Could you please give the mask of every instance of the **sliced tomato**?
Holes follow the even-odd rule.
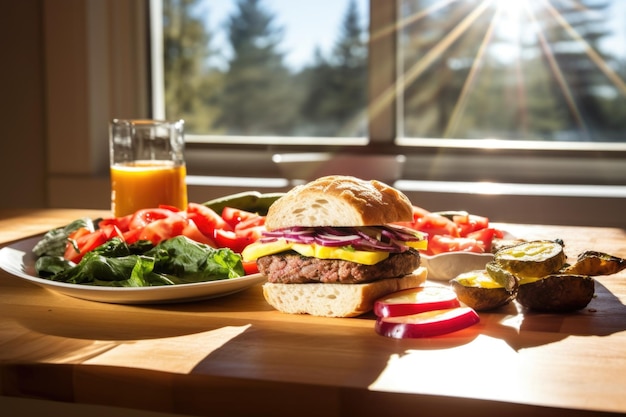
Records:
[[[392,293],[376,301],[374,305],[374,312],[377,317],[389,317],[415,314],[427,311],[453,308],[461,306],[454,290],[444,287],[429,286],[413,288]]]
[[[250,275],[258,273],[259,271],[256,261],[248,261],[246,262],[242,262],[244,270],[246,275]]]
[[[378,317],[375,326],[375,331],[379,334],[384,336],[398,339],[405,338],[412,338],[433,337],[457,331],[463,329],[479,322],[479,316],[474,310],[468,307],[457,307],[455,308],[429,311],[416,314],[393,317]]]
[[[123,233],[116,225],[112,224],[111,225],[107,225],[100,227],[100,229],[104,234],[107,239],[108,240],[113,239],[111,238],[118,237],[123,238]]]
[[[475,239],[468,237],[454,237],[443,235],[434,235],[429,237],[428,246],[428,250],[427,254],[433,255],[448,252],[465,252],[484,253],[485,249],[482,244]]]
[[[158,207],[164,209],[174,212],[179,212],[184,211],[179,208],[171,205],[160,204]]]
[[[138,237],[138,240],[150,240],[155,246],[162,241],[168,239],[181,235],[188,224],[187,219],[180,215],[172,213],[172,215],[152,221],[145,225]]]
[[[238,237],[247,239],[251,243],[261,238],[263,233],[266,229],[264,225],[255,226],[246,228],[236,228],[235,233]]]
[[[260,227],[264,227],[265,221],[265,217],[260,215],[255,215],[241,221],[233,228],[237,232],[249,229],[254,229]]]
[[[101,229],[96,230],[96,231],[71,238],[66,247],[64,258],[70,261],[77,263],[81,260],[86,253],[107,242],[109,239],[106,232]]]
[[[257,219],[261,217],[259,214],[227,206],[223,208],[221,216],[231,227],[233,230],[240,223],[245,222],[251,219]]]
[[[189,203],[187,210],[181,210],[175,207],[163,205],[155,208],[141,209],[130,215],[102,219],[99,223],[99,228],[96,232],[92,232],[85,228],[78,229],[70,237],[75,245],[66,245],[67,259],[78,261],[84,254],[98,246],[114,236],[119,236],[131,245],[139,240],[149,240],[155,245],[164,240],[183,235],[195,241],[207,244],[213,247],[227,247],[239,253],[249,244],[260,238],[264,228],[265,217],[254,213],[243,210],[228,208],[223,211],[225,218],[208,207],[197,203]]]
[[[131,217],[129,224],[129,229],[140,229],[145,227],[149,224],[158,220],[165,219],[174,216],[181,218],[179,214],[175,213],[170,210],[163,208],[148,208],[146,209],[141,209],[135,212]]]
[[[222,247],[229,248],[237,253],[241,253],[245,247],[254,241],[248,237],[242,236],[237,235],[234,231],[229,230],[215,229],[215,241],[218,247]]]
[[[461,251],[481,253],[490,252],[493,239],[503,237],[503,232],[490,226],[488,217],[471,214],[454,214],[450,217],[437,213],[430,212],[418,206],[413,206],[413,220],[409,222],[403,222],[397,223],[428,234],[428,249],[419,251],[424,254],[431,255],[447,252]]]
[[[429,213],[416,220],[414,228],[418,230],[429,234],[429,236],[436,235],[446,235],[454,237],[458,237],[459,235],[458,226],[451,220],[441,215],[433,213]]]
[[[76,240],[82,236],[87,235],[91,233],[93,233],[93,231],[88,229],[85,227],[80,227],[69,234],[67,238]]]
[[[120,217],[115,217],[107,218],[100,220],[99,225],[100,229],[109,225],[115,225],[121,232],[125,232],[129,230],[130,219],[134,216],[131,214],[126,216]]]
[[[212,247],[216,247],[217,245],[212,237],[204,234],[197,226],[195,222],[191,219],[187,219],[187,223],[181,233],[183,235],[194,241],[206,244]]]
[[[461,215],[453,215],[453,222],[458,226],[459,234],[462,237],[466,236],[470,233],[490,227],[489,226],[489,221],[487,217],[480,216],[472,214],[465,214]]]
[[[132,244],[137,242],[143,231],[143,229],[137,228],[138,229],[133,229],[123,232],[123,238],[127,244]]]
[[[259,240],[262,236],[264,231],[266,230],[264,224],[259,226],[252,227],[245,229],[240,229],[235,232],[239,239],[240,246],[242,246],[240,252],[247,246]]]
[[[482,247],[485,252],[491,252],[492,243],[494,238],[502,238],[504,234],[500,230],[493,228],[485,228],[483,229],[477,230],[468,234],[467,238],[473,239],[479,243]]]
[[[202,233],[211,238],[213,238],[215,229],[231,230],[230,226],[220,215],[210,208],[198,203],[188,203],[187,214],[188,218],[193,220]]]

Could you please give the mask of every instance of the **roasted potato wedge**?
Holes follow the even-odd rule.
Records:
[[[587,306],[594,296],[595,284],[595,280],[591,277],[584,275],[562,274],[551,274],[541,278],[521,280],[517,291],[516,299],[520,305],[532,310],[547,312],[569,312],[582,309]]]
[[[621,258],[605,253],[594,251],[585,251],[579,255],[576,262],[572,265],[566,267],[560,272],[567,274],[587,275],[591,276],[608,275],[614,274],[626,269],[626,259]]]
[[[566,264],[566,257],[562,244],[556,241],[542,240],[536,240],[523,243],[510,247],[502,249],[495,253],[494,257],[494,261],[499,264],[502,268],[518,278],[532,278],[543,277],[558,271]]]
[[[503,286],[491,278],[489,274],[484,270],[477,270],[460,274],[460,275],[450,281],[451,288],[456,292],[458,300],[477,311],[491,310],[499,307],[505,305],[515,298],[515,294],[506,290]]]

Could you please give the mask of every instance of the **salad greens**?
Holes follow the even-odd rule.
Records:
[[[46,255],[39,257],[34,265],[40,277],[56,281],[78,284],[125,287],[139,287],[169,285],[220,280],[244,276],[245,274],[240,255],[227,248],[215,249],[208,245],[196,242],[184,236],[179,236],[165,240],[154,247],[149,241],[142,241],[129,245],[118,238],[114,238],[85,255],[78,264],[65,260],[62,256]]]
[[[50,230],[46,233],[40,241],[36,244],[32,250],[37,256],[49,255],[56,256],[62,256],[65,251],[68,236],[73,232],[80,228],[85,228],[90,231],[94,231],[97,227],[99,219],[93,220],[84,216],[84,218],[77,219],[65,226]]]

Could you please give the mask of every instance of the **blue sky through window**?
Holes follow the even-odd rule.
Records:
[[[284,28],[284,38],[281,48],[285,55],[286,64],[296,71],[312,61],[314,49],[318,46],[325,54],[331,50],[338,36],[339,30],[351,0],[261,0],[262,7],[276,15],[275,24]],[[203,0],[197,10],[198,14],[206,17],[206,26],[214,36],[212,46],[225,55],[229,52],[220,46],[227,45],[225,41],[224,21],[236,10],[237,4],[236,0]],[[369,0],[356,0],[357,7],[362,20],[362,26],[366,31],[369,19]],[[215,64],[220,65],[220,61]]]

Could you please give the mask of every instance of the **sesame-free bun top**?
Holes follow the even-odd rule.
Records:
[[[345,226],[365,226],[382,225],[394,222],[412,221],[412,204],[406,195],[396,189],[376,180],[364,180],[350,176],[333,175],[319,178],[311,182],[295,187],[271,205],[266,217],[265,225],[268,230],[272,230],[297,226],[309,227],[330,226],[338,227]]]

